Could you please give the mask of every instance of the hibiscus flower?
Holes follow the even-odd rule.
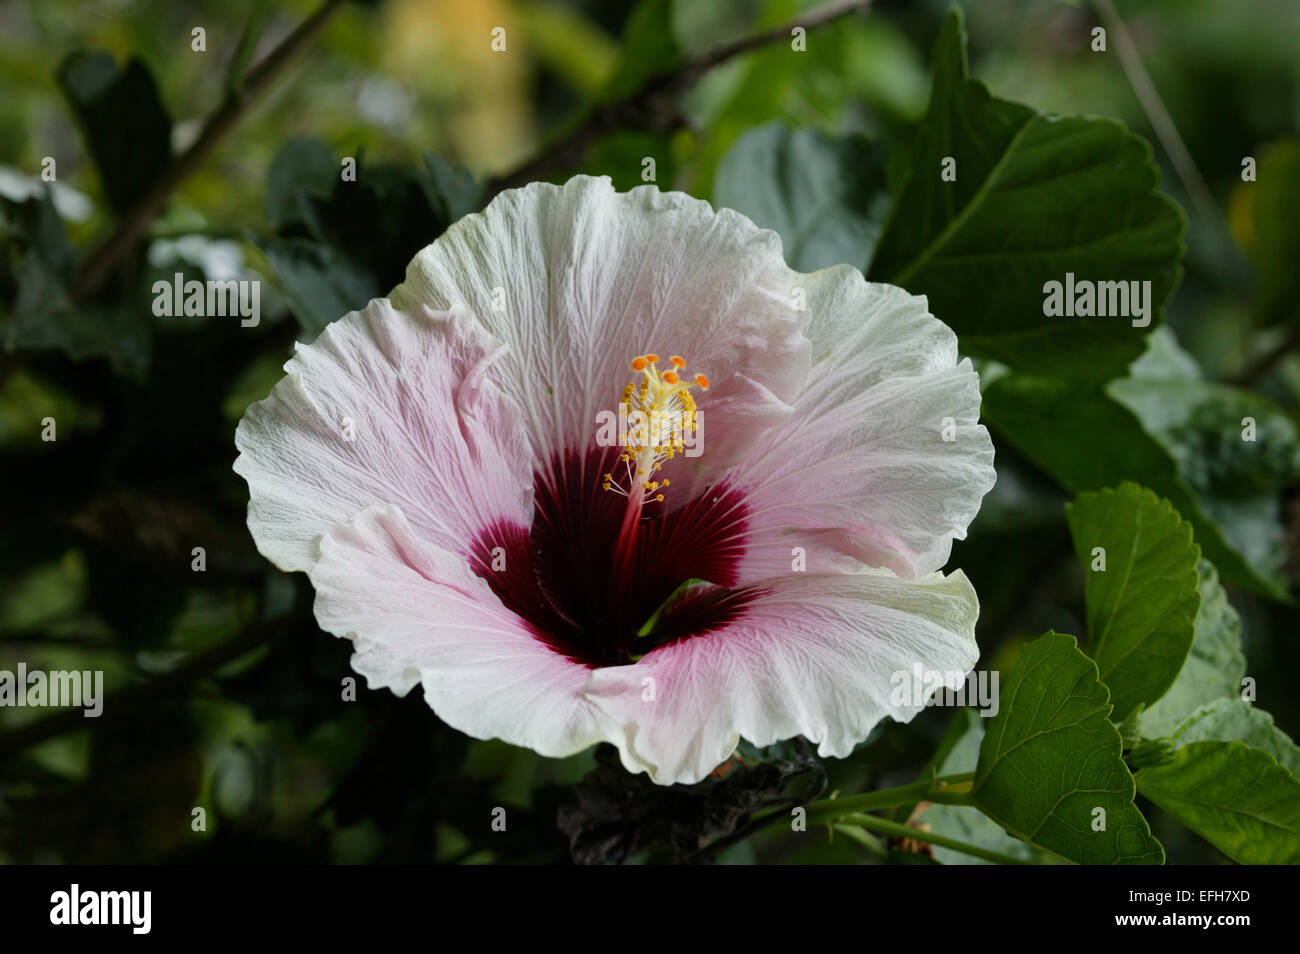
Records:
[[[287,376],[240,421],[235,468],[250,485],[249,526],[260,552],[282,569],[309,573],[321,628],[354,641],[353,669],[401,696],[420,684],[430,707],[447,723],[478,739],[498,738],[558,758],[610,741],[627,767],[663,784],[698,781],[730,756],[742,736],[759,747],[803,734],[826,756],[845,756],[885,716],[907,722],[923,705],[891,698],[897,672],[967,672],[976,662],[977,597],[962,572],[939,573],[994,481],[991,442],[978,420],[979,381],[950,329],[927,311],[926,300],[842,266],[803,275],[785,266],[779,238],[732,211],[649,186],[618,194],[606,178],[578,177],[561,186],[539,183],[499,194],[482,213],[466,216],[416,256],[394,292],[335,322],[285,364]],[[637,411],[677,411],[672,432],[640,429]]]

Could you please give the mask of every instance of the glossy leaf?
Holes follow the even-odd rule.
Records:
[[[1141,713],[1142,734],[1149,738],[1171,735],[1188,715],[1201,705],[1222,697],[1239,696],[1247,662],[1241,650],[1241,619],[1229,603],[1214,566],[1202,558],[1198,565],[1198,587],[1201,599],[1194,626],[1194,635],[1191,649],[1175,682],[1161,699]]]
[[[1244,864],[1300,864],[1300,781],[1266,752],[1239,741],[1199,741],[1180,748],[1168,764],[1143,769],[1136,775],[1139,792],[1234,860]]]
[[[1083,494],[1066,508],[1076,553],[1086,572],[1087,652],[1098,664],[1101,680],[1110,688],[1114,721],[1125,719],[1137,706],[1151,705],[1171,687],[1183,666],[1194,638],[1194,621],[1200,604],[1197,570],[1200,550],[1193,541],[1192,529],[1166,501],[1136,484],[1126,483],[1115,489]]]
[[[932,99],[909,156],[909,168],[868,274],[872,279],[896,284],[928,297],[931,309],[955,329],[965,350],[1037,373],[1097,379],[1115,376],[1142,351],[1142,337],[1162,320],[1164,307],[1180,277],[1184,218],[1177,206],[1157,191],[1159,176],[1148,144],[1111,119],[1042,114],[1027,106],[993,97],[983,84],[969,77],[962,14],[955,7],[945,20],[935,52]],[[1078,282],[1150,282],[1148,324],[1138,328],[1129,317],[1047,317],[1043,308],[1047,282],[1067,282],[1067,272]]]
[[[884,187],[884,153],[861,138],[834,139],[813,130],[795,130],[780,124],[768,124],[743,135],[722,160],[714,186],[714,205],[732,208],[781,235],[786,262],[796,270],[808,272],[845,262],[861,267],[871,258],[889,203]]]
[[[999,714],[990,720],[980,751],[972,794],[976,806],[1014,836],[1076,862],[1090,864],[1156,864],[1164,862],[1164,851],[1134,803],[1134,781],[1121,757],[1121,738],[1110,718],[1109,692],[1098,679],[1096,664],[1079,650],[1074,637],[1050,632],[1025,646],[1017,662],[1002,678]]]

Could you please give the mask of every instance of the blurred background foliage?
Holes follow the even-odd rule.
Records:
[[[185,861],[496,862],[618,859],[831,862],[861,860],[854,843],[771,831],[739,839],[737,802],[724,792],[667,793],[630,784],[593,751],[559,762],[496,742],[475,742],[441,724],[420,699],[358,689],[356,702],[342,701],[349,646],[316,629],[306,579],[280,573],[257,555],[243,525],[247,489],[231,470],[234,423],[278,379],[292,343],[397,283],[410,256],[600,104],[616,101],[662,67],[781,23],[813,4],[792,0],[425,0],[347,3],[191,175],[101,288],[80,297],[69,292],[77,264],[200,131],[244,74],[317,7],[312,1],[14,0],[0,7],[0,500],[0,668],[103,669],[110,698],[100,721],[0,708],[0,861]],[[1300,529],[1292,424],[1300,407],[1296,221],[1300,221],[1300,17],[1294,0],[1126,0],[1120,8],[1152,79],[1208,188],[1209,215],[1156,144],[1163,190],[1189,211],[1185,274],[1166,316],[1198,379],[1248,384],[1281,427],[1280,461],[1234,456],[1238,390],[1204,402],[1224,419],[1163,436],[1210,516],[1233,532],[1235,490],[1262,493],[1265,506],[1239,534],[1277,542],[1273,585],[1229,585],[1261,703],[1293,737],[1300,729],[1299,654],[1292,603]],[[873,176],[895,175],[869,143],[896,140],[927,111],[930,57],[947,2],[894,0],[815,30],[803,58],[781,43],[732,57],[632,128],[597,131],[587,152],[540,171],[558,181],[577,171],[610,175],[620,189],[642,183],[643,157],[655,156],[658,185],[713,199],[724,159],[745,133],[773,122],[833,137]],[[965,568],[981,596],[981,668],[999,668],[1042,629],[1081,632],[1083,583],[1062,510],[1074,483],[998,435],[998,484],[951,564]],[[1114,55],[1091,51],[1092,9],[1051,0],[986,0],[966,6],[972,71],[1000,96],[1041,110],[1113,116],[1155,143],[1150,120]],[[797,784],[852,791],[910,780],[929,761],[953,713],[932,709],[909,725],[881,725],[850,759],[819,764],[798,744],[776,753],[743,753],[729,778],[756,806]],[[264,279],[261,324],[247,329],[231,318],[153,318],[148,288],[183,267],[188,277]],[[1172,862],[1221,861],[1215,850],[1143,805]],[[612,797],[667,825],[652,837],[604,817]],[[357,189],[339,185],[343,156],[358,159]],[[55,159],[58,185],[48,194],[40,175],[46,156]],[[508,807],[508,833],[490,831],[490,810]],[[1243,184],[1243,156],[1273,173]],[[489,47],[492,28],[506,28],[507,53]],[[207,831],[191,830],[193,807],[207,808]],[[191,571],[192,547],[206,548],[206,571]],[[57,420],[57,442],[40,439],[45,417]],[[206,52],[192,50],[191,30],[206,30]]]

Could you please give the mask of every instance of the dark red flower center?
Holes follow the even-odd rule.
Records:
[[[550,467],[535,473],[533,526],[502,524],[486,529],[472,547],[471,564],[508,608],[528,622],[538,639],[569,658],[593,668],[628,664],[658,647],[712,631],[736,619],[756,593],[750,588],[736,587],[738,565],[744,550],[747,512],[742,494],[732,488],[714,488],[669,513],[662,504],[647,505],[627,530],[628,498],[601,490],[601,475],[610,471],[621,449],[597,447],[585,452],[571,451],[558,455]],[[684,587],[693,580],[707,582]]]

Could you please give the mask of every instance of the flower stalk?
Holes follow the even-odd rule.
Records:
[[[1032,862],[979,847],[960,840],[871,815],[859,814],[852,814],[843,819],[837,829],[853,826],[883,834],[913,839],[953,850],[997,864],[1020,865],[1031,864]]]

